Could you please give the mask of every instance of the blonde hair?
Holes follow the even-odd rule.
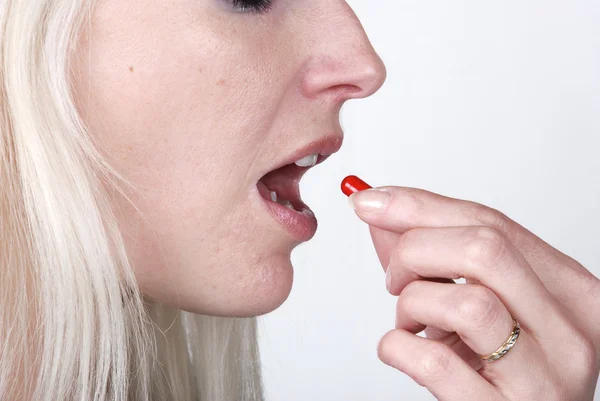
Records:
[[[130,401],[134,400],[257,401],[263,399],[255,318],[234,318],[203,316],[175,309],[146,298],[139,292],[110,201],[111,191],[116,190],[129,200],[119,184],[132,185],[105,161],[95,148],[83,121],[78,114],[72,91],[70,58],[75,49],[78,36],[89,20],[93,5],[92,0],[1,0],[0,5],[0,400],[70,401]]]

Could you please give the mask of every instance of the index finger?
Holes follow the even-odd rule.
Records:
[[[394,186],[384,186],[375,188],[361,190],[350,195],[349,201],[359,218],[371,226],[389,232],[400,234],[414,228],[453,227],[474,225],[492,227],[503,233],[516,247],[552,292],[561,293],[566,290],[565,283],[572,282],[577,278],[595,278],[592,274],[573,259],[552,247],[534,234],[499,211],[475,202],[448,197],[420,189]],[[390,251],[384,248],[391,246],[393,236],[372,229],[374,243],[383,238],[383,246],[375,243],[380,259],[386,259]]]

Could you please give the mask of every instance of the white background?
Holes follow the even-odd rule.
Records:
[[[290,298],[279,309],[261,319],[261,345],[264,367],[264,378],[269,401],[431,401],[435,398],[405,375],[379,362],[375,349],[381,336],[394,326],[395,298],[386,292],[384,274],[376,256],[366,225],[354,216],[338,186],[345,175],[356,174],[374,186],[389,185],[417,187],[458,198],[476,201],[499,209],[600,276],[599,138],[600,130],[600,2],[596,0],[515,0],[493,1],[354,0],[350,2],[387,67],[389,76],[383,88],[371,98],[349,102],[341,112],[346,141],[340,152],[307,174],[301,184],[302,196],[319,217],[319,229],[314,239],[294,250],[295,282]]]

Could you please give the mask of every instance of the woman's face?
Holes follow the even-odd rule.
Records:
[[[146,218],[141,218],[125,200],[115,197],[115,207],[141,292],[161,302],[197,313],[232,316],[256,316],[276,309],[288,297],[294,277],[289,255],[298,244],[313,237],[315,226],[309,212],[299,213],[269,200],[271,189],[300,208],[294,192],[302,168],[289,166],[262,179],[267,173],[312,153],[334,153],[341,144],[339,112],[344,100],[369,96],[381,86],[386,76],[384,65],[372,48],[360,24],[344,0],[152,0],[141,2],[126,0],[96,0],[89,31],[82,36],[74,63],[74,89],[79,109],[99,149],[116,169],[137,186],[128,194]],[[258,5],[262,13],[243,9]]]

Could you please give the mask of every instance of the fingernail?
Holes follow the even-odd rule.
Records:
[[[348,199],[349,205],[358,212],[371,213],[378,213],[384,210],[388,203],[391,197],[391,193],[383,189],[369,189],[353,193]]]
[[[388,266],[386,272],[386,288],[388,292],[390,291],[391,281],[391,276],[392,270],[390,266]]]

